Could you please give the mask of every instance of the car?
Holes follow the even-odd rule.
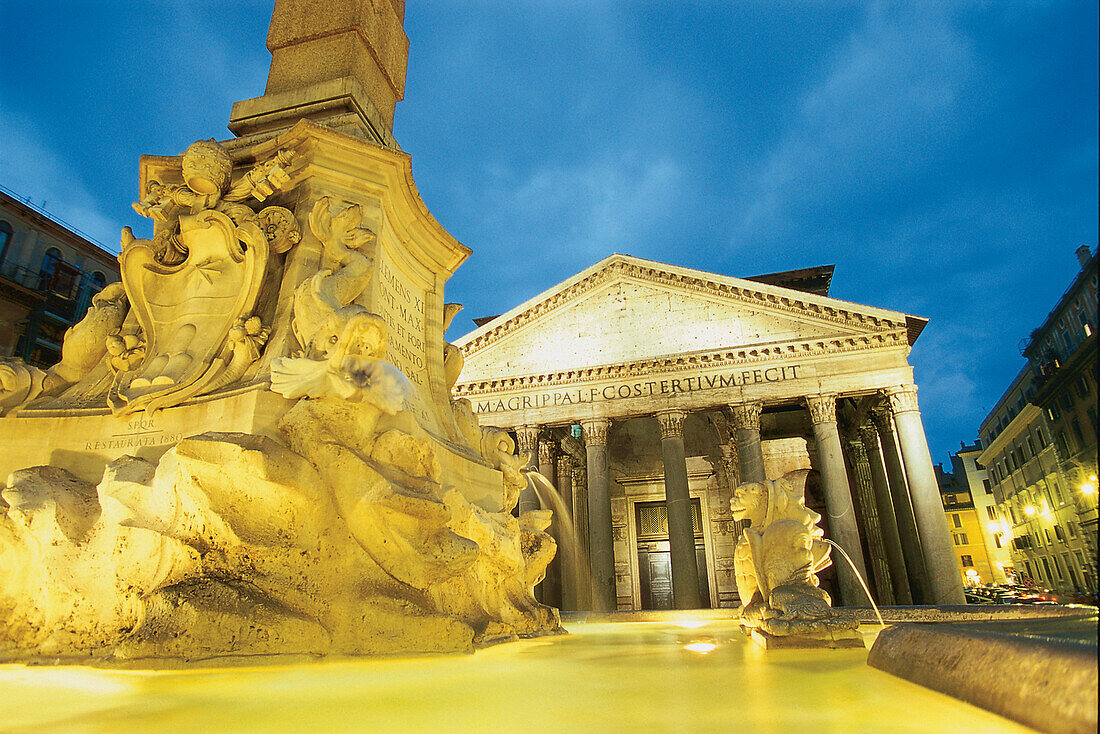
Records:
[[[994,600],[988,596],[970,591],[964,591],[964,597],[967,604],[993,604]]]

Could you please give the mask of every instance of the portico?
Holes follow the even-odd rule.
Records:
[[[775,478],[795,469],[814,470],[807,503],[822,513],[826,536],[843,548],[880,603],[961,601],[945,518],[930,511],[938,497],[907,355],[926,320],[900,313],[828,298],[828,277],[806,288],[805,270],[748,280],[696,271],[615,254],[455,341],[466,361],[453,394],[470,401],[482,424],[515,429],[519,443],[560,487],[566,486],[552,457],[569,457],[569,493],[576,527],[585,530],[574,559],[559,563],[561,592],[544,583],[548,601],[602,609],[642,608],[648,603],[684,608],[737,605],[732,551],[742,527],[728,513],[732,489],[741,482]],[[846,604],[866,604],[858,579],[837,552],[823,583]],[[539,502],[528,494],[520,505]]]

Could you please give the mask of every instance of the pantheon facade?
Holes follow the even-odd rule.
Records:
[[[903,313],[829,298],[831,266],[740,279],[615,254],[498,317],[478,321],[478,328],[455,342],[464,361],[453,395],[469,400],[482,423],[513,429],[519,446],[554,487],[573,520],[554,525],[561,551],[541,589],[545,600],[567,609],[593,610],[728,607],[739,605],[732,556],[742,528],[728,510],[732,491],[740,483],[774,479],[796,470],[807,470],[807,504],[821,513],[824,532],[851,558],[850,566],[837,551],[821,582],[844,605],[868,604],[854,565],[879,604],[963,603],[950,537],[921,420],[908,352],[928,321]],[[556,506],[554,493],[532,486],[520,498],[520,510]]]

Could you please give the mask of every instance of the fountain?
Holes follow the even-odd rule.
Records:
[[[391,136],[393,108],[403,89],[407,42],[402,27],[403,3],[350,1],[319,14],[296,1],[278,3],[268,35],[273,57],[266,95],[236,104],[230,119],[237,140],[193,142],[180,156],[143,156],[135,212],[153,221],[150,238],[123,230],[119,258],[122,282],[103,289],[82,321],[65,334],[61,363],[44,370],[12,358],[0,361],[0,476],[9,477],[0,502],[0,657],[9,660],[194,661],[227,656],[464,652],[497,641],[560,632],[559,614],[532,596],[556,550],[548,509],[514,514],[528,461],[505,431],[480,426],[468,402],[451,397],[463,357],[442,335],[460,306],[444,302],[443,284],[470,253],[429,214],[413,183],[409,160]]]
[[[564,636],[558,613],[532,596],[557,548],[548,509],[512,514],[528,481],[552,505],[556,494],[504,431],[480,426],[467,402],[450,397],[463,357],[442,335],[459,306],[444,301],[443,284],[469,254],[427,211],[412,182],[410,162],[389,133],[393,106],[403,87],[402,33],[391,2],[335,4],[382,37],[302,71],[301,54],[342,37],[323,14],[296,13],[290,0],[278,2],[269,41],[276,54],[267,95],[235,106],[232,141],[196,141],[179,156],[141,158],[137,211],[153,221],[152,236],[122,235],[122,282],[103,289],[85,318],[66,335],[60,364],[44,370],[13,360],[0,361],[0,475],[8,477],[0,506],[0,692],[20,704],[0,711],[4,731],[159,729],[202,731],[494,729],[617,730],[644,724],[659,730],[824,728],[875,731],[895,729],[897,709],[919,712],[927,730],[1007,731],[1012,722],[868,668],[863,644],[878,634],[856,610],[834,609],[815,579],[830,551],[803,499],[804,474],[740,486],[732,502],[735,518],[753,520],[737,551],[737,582],[744,608],[654,614],[646,624],[614,613],[566,615]],[[568,516],[558,513],[564,563],[585,569]],[[357,75],[367,55],[378,65],[380,84],[358,83]],[[333,68],[345,77],[302,81],[312,70]]]

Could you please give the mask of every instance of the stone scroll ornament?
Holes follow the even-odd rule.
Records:
[[[813,637],[831,639],[850,637],[858,624],[854,617],[832,607],[829,594],[820,588],[817,574],[831,564],[830,547],[822,540],[824,531],[817,525],[821,516],[805,506],[805,488],[808,470],[798,470],[784,475],[781,479],[741,484],[734,490],[730,509],[735,520],[750,521],[735,549],[734,559],[737,588],[742,604],[740,611],[742,625],[749,631],[759,631],[774,637]]]

